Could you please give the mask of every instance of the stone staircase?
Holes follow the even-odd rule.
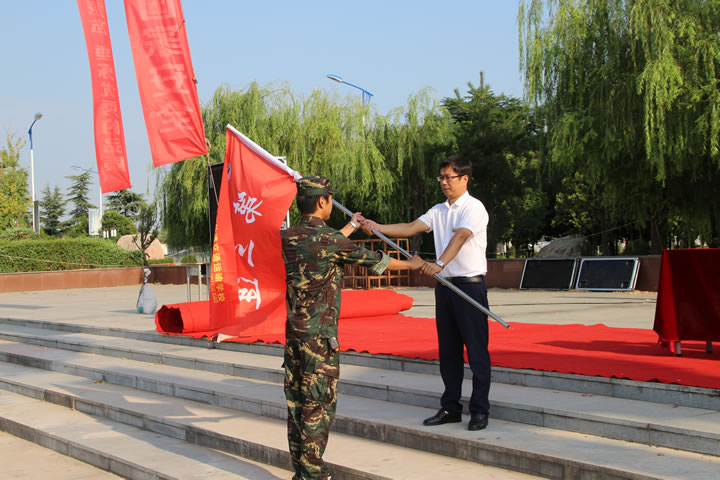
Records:
[[[135,479],[248,478],[291,478],[285,431],[285,410],[281,345],[215,343],[178,336],[161,335],[155,332],[68,323],[0,318],[0,429],[118,476]],[[420,421],[436,412],[442,388],[436,362],[352,353],[343,353],[337,416],[325,456],[337,479],[547,478],[570,479],[714,479],[720,477],[720,390],[531,371],[494,368],[489,429],[478,432],[466,431],[466,422],[426,428]],[[7,476],[0,463],[0,479]],[[465,391],[470,391],[469,370]]]

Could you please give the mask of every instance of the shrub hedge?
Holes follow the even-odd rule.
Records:
[[[161,259],[149,259],[147,263],[151,265],[158,264],[175,264],[175,261],[173,257],[165,257]]]
[[[42,232],[38,233],[34,232],[31,228],[27,227],[12,227],[0,232],[0,241],[22,240],[27,239],[35,239],[52,238]]]
[[[119,247],[112,242],[103,239],[83,238],[74,239],[23,240],[9,241],[0,241],[0,273],[48,271],[105,268],[131,267],[143,265],[140,251],[129,252]]]

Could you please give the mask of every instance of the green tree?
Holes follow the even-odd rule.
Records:
[[[42,193],[43,197],[39,203],[40,213],[40,222],[46,234],[53,236],[58,236],[61,232],[61,218],[64,214],[65,202],[57,184],[52,192],[47,184]]]
[[[140,212],[136,218],[138,234],[133,241],[142,253],[143,264],[147,266],[147,256],[145,252],[150,245],[158,236],[157,219],[157,213],[155,205],[142,204],[140,208]]]
[[[124,215],[114,210],[104,210],[101,222],[101,228],[103,232],[110,232],[115,231],[115,237],[119,237],[125,235],[133,234],[137,232],[137,228],[131,219]]]
[[[139,213],[141,205],[144,203],[143,195],[134,192],[129,189],[123,189],[109,195],[107,203],[108,209],[113,210],[127,217],[134,217]]]
[[[538,149],[538,134],[532,113],[521,99],[509,97],[503,94],[497,95],[485,84],[481,74],[481,82],[478,88],[469,82],[467,94],[462,97],[457,89],[454,98],[445,98],[444,103],[454,121],[458,148],[473,161],[473,173],[469,188],[470,192],[484,203],[490,216],[488,231],[488,243],[491,253],[497,243],[511,241],[516,245],[530,245],[540,238],[548,217],[545,194],[539,179],[539,160],[536,153]]]
[[[65,227],[71,236],[88,235],[88,209],[95,207],[88,200],[88,195],[90,180],[90,175],[87,171],[83,173],[66,177],[72,181],[68,198],[68,202],[72,203],[72,208],[69,213],[70,217],[65,223]],[[81,229],[82,225],[84,225],[84,229]]]
[[[66,236],[70,238],[77,238],[82,237],[89,236],[89,217],[85,216],[80,218],[75,224],[63,223],[63,227],[67,227],[63,231],[63,236]]]
[[[537,104],[543,105],[544,121],[548,129],[548,160],[567,176],[579,172],[583,181],[599,195],[593,200],[603,213],[595,218],[601,231],[607,232],[621,224],[633,223],[638,226],[640,235],[651,242],[655,252],[668,245],[670,218],[680,218],[707,239],[717,238],[720,221],[720,205],[706,200],[720,187],[720,153],[718,147],[720,128],[720,96],[717,73],[720,69],[720,47],[717,36],[720,25],[720,4],[715,1],[683,0],[523,0],[519,12],[521,59],[528,97]],[[616,239],[604,232],[604,251],[611,251]]]
[[[13,227],[22,227],[28,225],[28,209],[31,203],[28,192],[28,172],[19,165],[20,151],[26,142],[21,138],[15,139],[14,134],[8,134],[6,138],[6,146],[0,149],[0,231]]]
[[[508,156],[508,160],[512,166],[515,180],[518,184],[518,194],[505,199],[510,218],[511,227],[507,237],[513,245],[522,246],[527,246],[527,256],[534,256],[534,245],[543,235],[552,233],[549,227],[551,220],[551,211],[548,204],[548,195],[547,186],[540,176],[539,171],[540,160],[530,152],[519,156]],[[502,237],[498,238],[502,241],[506,239]]]

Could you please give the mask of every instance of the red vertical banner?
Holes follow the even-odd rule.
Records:
[[[131,46],[144,116],[153,162],[156,167],[207,153],[202,119],[180,0],[125,0],[125,9]]]
[[[124,134],[111,45],[104,0],[77,0],[85,37],[89,60],[93,94],[94,130],[96,157],[102,193],[107,193],[132,187],[129,176]]]
[[[285,295],[286,288],[285,269],[281,249],[280,227],[296,194],[295,180],[299,175],[228,125],[226,137],[226,153],[222,183],[220,191],[210,277],[210,329],[226,335],[242,337],[252,332],[283,333],[286,316]]]

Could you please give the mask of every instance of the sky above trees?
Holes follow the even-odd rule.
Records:
[[[297,95],[307,96],[317,88],[345,97],[359,98],[360,90],[330,81],[325,75],[332,73],[373,93],[372,105],[380,115],[406,104],[408,97],[429,86],[438,98],[452,96],[454,87],[464,91],[467,81],[479,82],[480,71],[485,71],[485,81],[497,92],[520,96],[523,88],[518,66],[517,1],[471,0],[448,0],[441,3],[425,0],[386,2],[371,0],[358,4],[324,0],[309,3],[289,1],[268,3],[230,0],[184,0],[183,7],[201,104],[208,102],[217,88],[225,83],[235,90],[247,88],[253,81],[276,88],[286,85]],[[6,67],[0,79],[0,133],[4,139],[8,131],[24,137],[36,111],[45,116],[33,127],[36,182],[36,193],[58,184],[63,192],[70,184],[71,166],[95,167],[92,121],[92,104],[88,59],[76,4],[71,1],[18,2],[13,0],[0,0],[3,22],[0,32],[0,59]],[[107,1],[107,5],[133,189],[142,194],[154,186],[149,150],[132,63],[122,1]],[[21,151],[21,165],[29,169],[29,143]],[[89,199],[98,199],[96,176],[90,186]]]

